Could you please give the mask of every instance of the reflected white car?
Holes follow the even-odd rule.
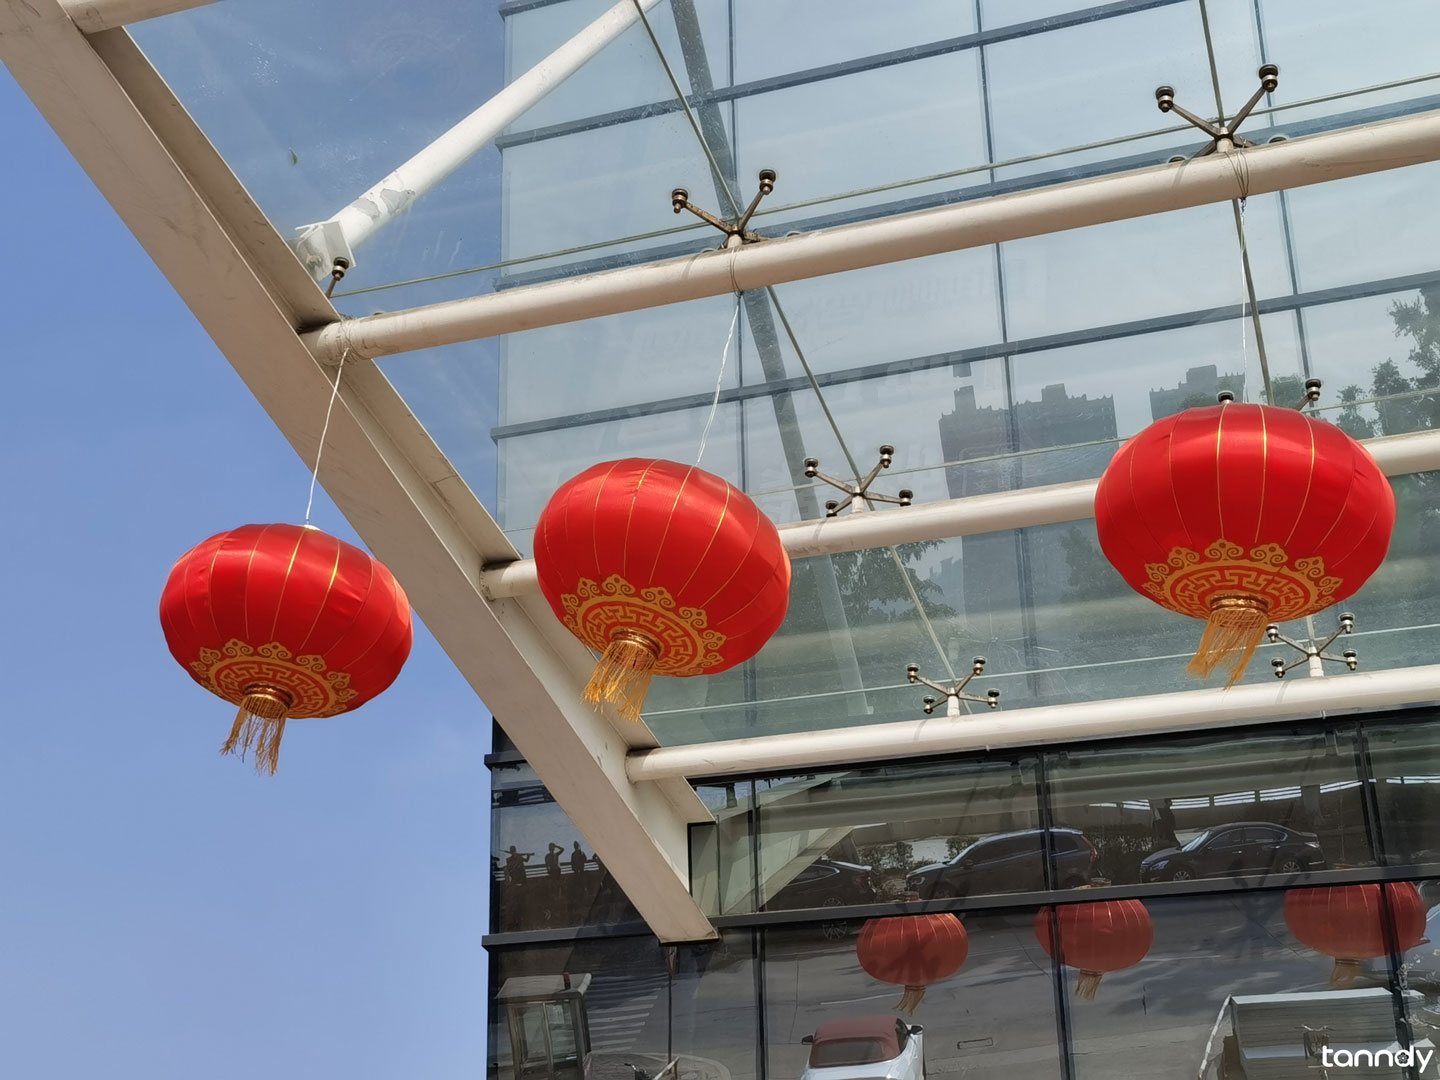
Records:
[[[833,1020],[821,1025],[814,1034],[807,1036],[801,1041],[811,1047],[808,1062],[800,1080],[921,1080],[924,1076],[923,1029],[918,1025],[910,1025],[891,1014],[873,1014]]]

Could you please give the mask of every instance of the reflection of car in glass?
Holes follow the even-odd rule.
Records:
[[[808,1035],[801,1041],[810,1046],[809,1060],[800,1080],[921,1080],[925,1075],[923,1045],[923,1029],[918,1025],[910,1025],[892,1015],[877,1014],[838,1019],[822,1024],[813,1035]]]
[[[1038,891],[1045,888],[1042,848],[1045,830],[1035,829],[987,837],[970,845],[948,861],[920,867],[908,874],[906,888],[926,898],[945,898],[992,893]],[[1056,881],[1060,888],[1074,888],[1088,883],[1094,875],[1099,855],[1089,841],[1079,830],[1056,828],[1050,830]]]
[[[1265,822],[1237,822],[1207,829],[1179,848],[1169,848],[1148,856],[1141,862],[1141,881],[1146,882],[1165,880],[1181,881],[1214,876],[1272,874],[1291,875],[1326,869],[1327,865],[1316,834]]]
[[[770,899],[766,907],[773,909],[815,908],[875,903],[877,898],[872,879],[870,866],[821,858],[802,870]]]
[[[1199,1074],[1202,1080],[1295,1080],[1302,1077],[1323,1076],[1324,1051],[1400,1051],[1395,1024],[1394,1000],[1387,988],[1366,989],[1237,996],[1227,999],[1216,1024]],[[1381,1076],[1401,1075],[1396,1069],[1337,1069],[1330,1075]],[[1417,1031],[1409,1041],[1419,1050],[1434,1050],[1430,1039]],[[1407,993],[1407,1010],[1414,1010],[1419,994]]]

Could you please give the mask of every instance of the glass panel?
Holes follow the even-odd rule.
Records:
[[[1329,1076],[1345,1077],[1354,1059],[1332,1055],[1406,1049],[1397,1020],[1397,1004],[1384,957],[1361,968],[1347,988],[1330,987],[1334,958],[1303,944],[1294,933],[1321,922],[1331,941],[1380,941],[1384,930],[1377,912],[1359,905],[1348,908],[1336,889],[1330,912],[1323,901],[1310,907],[1308,915],[1287,915],[1285,891],[1145,901],[1153,928],[1153,943],[1142,961],[1104,975],[1092,1001],[1069,990],[1068,1011],[1075,1080],[1132,1076],[1168,1080],[1226,1080],[1251,1077],[1301,1078],[1326,1075],[1321,1066],[1340,1064]],[[1077,929],[1064,948],[1095,955],[1091,963],[1119,962],[1132,956],[1112,940],[1102,947]],[[1398,1078],[1408,1074],[1383,1057],[1381,1069],[1356,1069],[1354,1075]],[[1089,914],[1075,917],[1084,926],[1099,921]],[[1066,982],[1076,983],[1081,976],[1069,971]]]
[[[703,1080],[756,1077],[757,1018],[753,949],[751,931],[727,932],[716,942],[667,947],[648,936],[595,939],[562,944],[491,948],[490,1080],[582,1080],[586,1078],[622,1077],[632,1080],[631,1063],[653,1078],[672,1060],[678,1059],[678,1076]]]
[[[935,899],[1042,890],[1045,885],[1033,758],[1023,756],[1008,760],[942,763],[827,772],[767,781],[757,790],[759,864],[765,909],[826,908],[892,901],[915,895]],[[1089,852],[1066,863],[1065,872],[1088,881]]]
[[[1116,884],[1225,878],[1257,883],[1274,878],[1289,882],[1323,870],[1375,864],[1367,833],[1353,733],[1345,732],[1320,735],[1258,734],[1226,741],[1212,736],[1112,749],[1073,749],[1046,757],[1054,823],[1081,831],[1096,850],[1099,874]]]
[[[969,952],[958,973],[929,984],[914,1014],[900,1019],[915,1030],[902,1045],[895,1033],[895,1007],[904,987],[880,981],[861,969],[854,938],[837,940],[827,935],[825,924],[766,930],[764,945],[768,1076],[799,1077],[842,1054],[850,1061],[863,1056],[865,1063],[850,1066],[846,1076],[882,1076],[918,1080],[925,1075],[959,1075],[976,1080],[1053,1080],[1060,1076],[1051,964],[1033,934],[1034,911],[1021,909],[1003,914],[968,913],[963,920]]]
[[[1367,726],[1366,736],[1376,789],[1380,836],[1386,864],[1440,862],[1440,722],[1430,721],[1402,726]]]
[[[748,780],[696,785],[697,794],[714,817],[714,822],[691,826],[690,843],[691,893],[707,915],[723,915],[756,910],[753,826],[755,782]]]
[[[638,922],[640,917],[581,834],[555,802],[527,765],[497,765],[492,769],[491,864],[491,922],[495,933],[586,925],[608,925]]]

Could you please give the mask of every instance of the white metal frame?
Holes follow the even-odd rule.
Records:
[[[396,572],[421,616],[659,937],[668,941],[713,938],[714,930],[688,891],[688,825],[710,816],[685,782],[635,785],[624,774],[626,752],[655,743],[647,730],[581,704],[578,693],[591,656],[550,617],[535,619],[522,600],[488,603],[477,588],[482,564],[515,558],[515,550],[373,364],[354,360],[345,363],[339,404],[331,421],[320,480],[369,547]],[[314,460],[333,375],[309,356],[292,327],[318,312],[336,314],[122,30],[112,30],[87,41],[55,0],[6,0],[0,4],[0,57],[208,331],[303,459]],[[277,252],[285,256],[271,274],[258,274],[251,264]],[[202,196],[188,177],[205,176],[216,183]],[[265,239],[260,251],[244,242],[246,236]]]
[[[331,324],[304,335],[317,356],[332,362],[348,349],[352,355],[376,357],[769,286],[792,281],[1046,234],[1388,170],[1440,158],[1440,111],[1226,153],[863,222],[811,233]]]
[[[827,519],[801,521],[778,526],[782,543],[792,560],[921,541],[937,540],[1075,521],[1094,517],[1095,479],[1047,486],[1018,489],[920,504],[902,510],[868,511]],[[1440,429],[1368,439],[1364,444],[1386,475],[1393,476],[1440,469]],[[538,594],[538,579],[532,558],[497,566],[487,566],[481,576],[481,589],[492,598]]]
[[[61,0],[61,5],[79,30],[88,35],[161,16],[210,4],[215,0]]]

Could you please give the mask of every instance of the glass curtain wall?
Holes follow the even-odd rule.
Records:
[[[1073,746],[702,783],[696,788],[716,820],[692,832],[693,889],[722,932],[718,942],[664,947],[636,926],[593,912],[538,934],[503,901],[495,904],[491,1077],[516,1077],[514,995],[528,986],[561,1009],[565,978],[586,983],[591,1074],[634,1080],[626,1061],[651,1074],[673,1059],[680,1075],[805,1078],[818,1068],[876,1066],[893,1078],[945,1074],[990,1078],[1295,1078],[1321,1076],[1326,1062],[1361,1076],[1433,1077],[1440,1031],[1440,854],[1432,794],[1440,789],[1440,722],[1431,711],[1360,719]],[[496,809],[496,850],[554,815],[533,792],[519,805]],[[884,936],[897,923],[926,934],[926,968],[907,968]]]

